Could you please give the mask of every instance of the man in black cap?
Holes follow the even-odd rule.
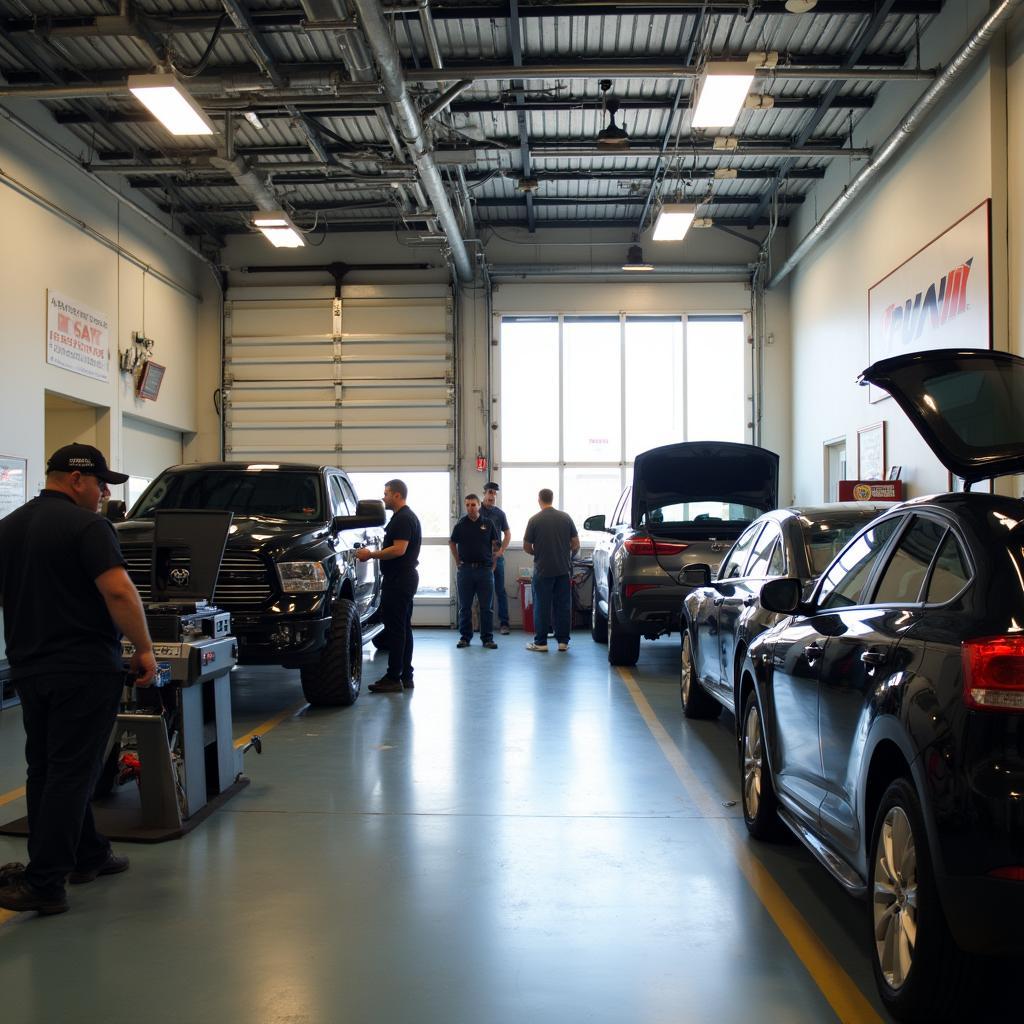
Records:
[[[21,704],[26,740],[29,863],[0,867],[0,908],[54,915],[68,910],[65,881],[75,885],[126,870],[129,859],[113,854],[108,840],[96,831],[89,803],[116,715],[124,682],[120,638],[123,633],[136,649],[130,663],[136,686],[151,684],[156,668],[142,602],[128,575],[113,526],[97,513],[102,499],[110,494],[108,484],[126,482],[128,476],[110,470],[102,453],[90,445],[72,444],[57,450],[48,462],[45,489],[34,499],[0,520],[0,604],[3,610],[7,656]]]
[[[494,587],[499,625],[499,632],[505,636],[510,633],[508,596],[505,588],[505,568],[504,555],[511,541],[511,530],[506,516],[502,509],[495,504],[499,485],[493,481],[488,481],[484,486],[482,505],[480,511],[481,516],[492,521],[501,537],[493,572]]]
[[[481,640],[485,648],[497,649],[492,630],[493,569],[498,538],[494,522],[481,516],[479,497],[473,492],[465,497],[466,515],[460,518],[451,532],[449,546],[457,568],[458,613],[460,638],[456,646],[461,649],[470,645],[473,633],[471,608],[475,597],[479,603],[479,620]]]

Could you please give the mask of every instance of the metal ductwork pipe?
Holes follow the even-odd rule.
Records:
[[[621,264],[594,265],[588,264],[561,265],[513,264],[490,264],[487,272],[491,278],[507,277],[613,276],[621,276],[640,281],[663,275],[682,277],[726,277],[734,279],[750,279],[757,264],[676,264],[656,265],[651,271],[625,271]]]
[[[382,11],[377,0],[354,0],[361,26],[380,71],[386,97],[390,103],[401,133],[419,172],[421,181],[448,242],[458,278],[469,283],[474,279],[473,267],[452,206],[425,136],[420,115],[407,90],[398,52],[391,37]]]
[[[256,205],[260,209],[266,211],[281,210],[282,202],[267,187],[263,179],[243,157],[230,158],[215,156],[209,159],[211,166],[224,170],[234,178],[237,184]]]
[[[767,284],[768,289],[775,287],[795,268],[851,205],[874,181],[885,167],[905,146],[914,132],[918,130],[935,105],[986,48],[995,34],[1021,6],[1024,0],[1003,0],[978,26],[934,82],[914,105],[895,130],[876,150],[874,157],[848,184],[839,198],[828,208],[815,226],[802,240]]]

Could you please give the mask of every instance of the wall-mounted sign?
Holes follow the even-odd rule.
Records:
[[[902,481],[839,481],[839,501],[890,501],[895,502],[902,501],[904,497],[904,486]]]
[[[982,349],[991,347],[990,225],[990,201],[986,200],[869,289],[869,363],[908,352],[940,348],[967,348]],[[889,396],[871,385],[869,401],[876,402]]]
[[[47,363],[105,382],[109,381],[109,317],[52,290],[47,291]]]
[[[0,455],[0,519],[24,504],[27,498],[27,459]]]
[[[162,365],[149,360],[144,363],[139,376],[137,392],[139,398],[152,401],[157,400],[166,368]]]

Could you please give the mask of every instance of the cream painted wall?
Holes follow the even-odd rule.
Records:
[[[868,288],[985,199],[993,198],[993,306],[996,346],[1005,349],[1008,295],[1013,296],[1014,316],[1019,320],[1018,286],[1007,288],[1007,238],[1019,268],[1020,202],[1010,189],[1008,229],[1006,180],[1020,180],[1020,153],[1007,171],[1005,146],[1006,124],[1020,149],[1021,74],[1017,57],[1009,72],[1017,94],[1007,97],[1003,88],[1002,47],[1000,43],[980,61],[898,159],[791,276],[794,491],[798,502],[821,501],[824,483],[822,446],[825,440],[845,435],[851,476],[856,472],[857,429],[879,421],[887,423],[887,464],[901,464],[910,497],[947,490],[947,474],[890,398],[871,404],[867,391],[854,384],[857,374],[868,365],[867,296]],[[953,46],[965,37],[987,5],[971,3],[946,12],[936,27],[948,58]],[[914,99],[903,94],[898,100],[884,92],[863,132],[880,143]],[[837,186],[829,176],[816,207],[823,212]],[[928,50],[926,63],[940,59],[933,41]],[[791,235],[796,242],[810,226],[803,222]],[[1019,345],[1020,323],[1011,332],[1011,345]]]

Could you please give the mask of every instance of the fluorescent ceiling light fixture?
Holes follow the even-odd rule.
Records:
[[[727,128],[734,125],[743,107],[754,77],[754,69],[749,63],[740,61],[709,61],[706,65],[698,88],[697,99],[692,121],[693,128]]]
[[[252,216],[252,222],[254,227],[258,228],[275,247],[290,248],[301,247],[305,245],[304,239],[288,215],[282,211],[262,211]]]
[[[174,135],[209,135],[215,133],[214,125],[193,97],[174,74],[131,75],[128,79],[128,88],[143,105]]]
[[[243,112],[245,118],[251,126],[258,130],[264,130],[264,124],[256,112],[251,110]]]
[[[656,241],[679,240],[683,239],[693,223],[696,212],[695,204],[671,203],[666,203],[662,207],[656,220],[652,238]]]
[[[644,261],[642,249],[639,245],[629,246],[626,262],[622,266],[622,270],[627,271],[652,271],[655,269],[653,265]]]

